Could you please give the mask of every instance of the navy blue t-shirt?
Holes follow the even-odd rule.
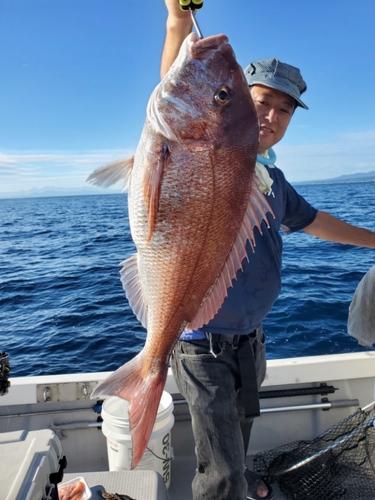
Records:
[[[273,181],[272,194],[266,196],[276,218],[268,213],[269,229],[263,220],[261,227],[263,235],[255,227],[255,251],[253,252],[248,241],[247,248],[249,262],[245,259],[243,263],[243,270],[237,271],[237,279],[233,280],[227,296],[218,312],[210,322],[198,330],[184,331],[181,336],[181,340],[189,340],[205,338],[205,332],[231,334],[235,335],[248,334],[258,327],[272,307],[280,292],[281,286],[282,241],[279,231],[282,225],[283,232],[293,232],[303,229],[314,221],[317,212],[286,180],[281,170],[273,166],[266,166],[269,174]]]

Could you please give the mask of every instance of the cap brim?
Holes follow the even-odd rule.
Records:
[[[301,101],[301,99],[292,94],[288,89],[279,84],[273,84],[273,82],[269,82],[269,81],[265,82],[260,80],[252,79],[251,83],[248,82],[249,86],[250,87],[254,85],[262,85],[266,87],[273,88],[276,90],[280,90],[280,91],[285,93],[292,97],[296,102],[298,106],[303,108],[307,110],[309,109],[307,105]]]

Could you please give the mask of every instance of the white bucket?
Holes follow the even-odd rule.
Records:
[[[129,429],[128,406],[128,402],[116,396],[112,396],[104,401],[102,409],[102,431],[107,439],[107,446],[109,466],[110,471],[130,470],[132,457],[132,448],[131,433]],[[153,470],[159,473],[162,477],[167,488],[169,488],[171,477],[171,461],[173,454],[171,444],[171,435],[170,431],[174,424],[173,403],[171,395],[164,391],[161,398],[153,430],[146,450],[140,462],[134,470]]]

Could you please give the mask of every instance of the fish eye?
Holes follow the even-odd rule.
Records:
[[[229,87],[225,86],[221,86],[215,91],[214,98],[216,102],[220,105],[223,105],[228,103],[231,99],[233,93],[231,89]]]

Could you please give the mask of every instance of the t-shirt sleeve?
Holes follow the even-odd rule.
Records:
[[[294,232],[302,229],[306,227],[314,221],[318,210],[312,206],[300,195],[297,192],[286,180],[286,202],[285,213],[281,223],[281,225],[283,232],[288,233]]]

